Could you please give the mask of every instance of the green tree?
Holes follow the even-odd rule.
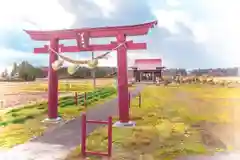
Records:
[[[13,76],[17,74],[18,72],[18,67],[16,62],[13,63],[13,68],[11,72],[11,76]]]
[[[26,81],[30,81],[35,80],[37,73],[38,70],[32,65],[26,61],[24,61],[19,65],[18,70],[19,68],[19,77]]]
[[[2,73],[2,77],[5,77],[5,79],[8,75],[8,70],[6,68]]]

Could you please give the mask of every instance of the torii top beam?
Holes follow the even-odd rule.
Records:
[[[48,31],[41,31],[25,30],[25,32],[29,34],[32,40],[41,41],[50,41],[53,39],[63,40],[76,39],[79,45],[75,46],[65,46],[62,44],[58,45],[60,46],[62,52],[68,52],[91,51],[102,51],[111,50],[117,46],[118,45],[116,42],[112,42],[109,44],[89,44],[89,39],[91,38],[108,37],[116,37],[120,34],[127,36],[134,36],[145,35],[148,33],[149,29],[154,27],[157,23],[157,20],[152,22],[136,25],[121,26],[111,27],[88,28],[76,29],[58,30]],[[133,43],[133,41],[126,41],[126,45],[129,50],[147,49],[146,44],[147,43]],[[49,46],[48,45],[44,45],[43,47],[38,48],[34,48],[34,53],[47,53],[50,51],[48,50]],[[87,45],[82,47],[82,43]]]
[[[89,37],[93,38],[104,37],[116,37],[119,32],[123,33],[127,36],[130,36],[143,35],[147,34],[149,29],[155,27],[153,26],[157,25],[157,21],[154,21],[152,22],[136,25],[119,26],[113,27],[104,27],[92,28],[72,29],[61,30],[45,31],[41,31],[25,30],[25,32],[29,34],[32,40],[41,41],[46,41],[50,40],[54,37],[56,37],[60,40],[69,39],[76,39],[76,33],[78,34],[80,33],[87,32],[89,36]]]

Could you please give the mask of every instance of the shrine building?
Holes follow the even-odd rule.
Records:
[[[151,81],[155,82],[157,77],[162,78],[162,71],[165,67],[162,66],[162,59],[135,59],[133,66],[131,66],[132,70],[133,76],[136,82],[147,81]]]

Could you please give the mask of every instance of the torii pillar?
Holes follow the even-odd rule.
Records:
[[[49,51],[49,46],[44,44],[44,47],[34,48],[34,53],[38,54],[41,53],[49,53],[49,76],[48,83],[49,81],[48,100],[48,117],[50,120],[54,120],[58,119],[58,80],[56,71],[52,69],[51,65],[57,58],[56,54],[53,53],[58,51],[60,47],[62,52],[63,52],[98,51],[107,51],[112,50],[121,44],[125,44],[120,46],[117,50],[118,80],[118,96],[119,118],[119,122],[116,123],[117,126],[128,125],[132,125],[129,117],[128,90],[127,63],[127,50],[141,50],[147,48],[146,43],[135,43],[132,41],[127,41],[125,36],[139,36],[148,34],[149,29],[154,27],[157,23],[157,21],[153,21],[153,22],[136,25],[123,26],[109,27],[89,28],[77,29],[59,30],[47,31],[35,31],[25,30],[26,33],[29,34],[32,40],[41,41],[50,41],[50,48],[54,51]],[[90,38],[102,38],[105,37],[115,37],[116,41],[109,44],[89,44]],[[64,46],[63,44],[59,44],[59,40],[68,40],[71,39],[78,41],[76,46]]]

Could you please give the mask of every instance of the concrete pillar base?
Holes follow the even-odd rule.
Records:
[[[47,118],[42,121],[44,123],[53,123],[54,124],[62,122],[62,118],[60,117],[56,117],[58,118],[51,119]]]
[[[136,123],[132,121],[126,122],[128,123],[123,123],[119,121],[118,121],[114,123],[113,126],[114,127],[135,127],[136,125]]]

